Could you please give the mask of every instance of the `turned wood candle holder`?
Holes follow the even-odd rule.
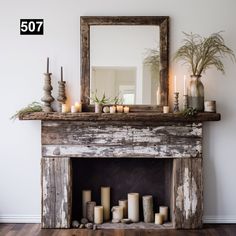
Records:
[[[179,100],[178,102],[179,98],[179,94],[180,93],[176,92],[174,94],[174,106],[173,111],[174,113],[178,113],[179,111]]]
[[[44,84],[43,88],[44,92],[44,96],[42,97],[41,101],[44,102],[43,109],[44,112],[53,112],[53,110],[51,106],[51,104],[54,100],[53,96],[52,96],[51,92],[53,88],[51,84],[51,76],[52,74],[47,72],[47,73],[43,74],[45,75],[44,80]]]
[[[65,104],[66,102],[66,98],[67,100],[65,89],[66,81],[58,81],[59,88],[58,91],[58,95],[57,100],[59,103],[59,110],[61,113],[62,109],[62,104]]]

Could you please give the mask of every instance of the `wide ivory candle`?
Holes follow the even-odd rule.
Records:
[[[139,193],[129,193],[128,196],[128,218],[134,222],[138,222],[139,220]]]
[[[123,216],[124,218],[128,218],[128,200],[119,200],[119,206],[122,206],[123,208]]]
[[[155,224],[161,225],[162,223],[163,225],[163,215],[159,213],[155,213]]]
[[[123,113],[124,109],[123,105],[117,105],[116,108],[118,113]]]
[[[82,193],[82,206],[83,214],[83,218],[86,218],[86,208],[87,202],[91,201],[91,190],[83,190]]]
[[[102,224],[103,222],[103,206],[95,206],[94,209],[94,223],[97,224]]]
[[[82,104],[80,102],[76,102],[74,106],[75,106],[76,112],[82,112]]]
[[[163,215],[163,220],[166,221],[168,220],[168,207],[166,206],[160,206],[159,209],[159,213]]]
[[[114,220],[121,221],[119,220],[123,219],[123,207],[121,206],[113,206],[111,212],[112,210],[112,219]]]
[[[103,207],[104,212],[103,217],[104,215],[104,221],[109,221],[110,219],[110,187],[101,187],[101,204]]]
[[[129,113],[130,108],[127,106],[125,106],[124,109],[124,113]]]

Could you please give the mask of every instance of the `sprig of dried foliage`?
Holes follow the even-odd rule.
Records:
[[[205,73],[208,68],[212,67],[216,67],[216,69],[220,71],[224,74],[225,73],[224,68],[223,62],[222,62],[221,58],[228,56],[233,62],[236,62],[235,54],[229,47],[225,45],[224,39],[222,35],[222,31],[212,34],[208,37],[203,37],[197,34],[192,34],[194,33],[188,34],[183,32],[185,36],[183,41],[183,45],[177,51],[174,56],[174,60],[182,61],[188,66],[190,71],[191,71],[192,75],[197,76]]]

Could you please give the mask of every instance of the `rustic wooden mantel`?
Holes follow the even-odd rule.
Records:
[[[73,114],[69,113],[65,114],[59,113],[42,113],[38,112],[25,115],[20,117],[20,120],[42,120],[42,166],[42,228],[71,228],[72,206],[72,158],[163,158],[167,158],[173,160],[172,174],[171,201],[171,214],[172,226],[175,228],[200,228],[202,225],[203,203],[202,160],[202,124],[206,121],[216,121],[220,120],[220,114],[214,113],[200,113],[193,117],[186,118],[180,114],[144,113],[112,114],[98,114],[86,112]],[[148,223],[145,228],[157,228]],[[98,227],[107,227],[106,224]],[[111,223],[108,227],[114,227]],[[130,228],[135,227],[133,224]]]

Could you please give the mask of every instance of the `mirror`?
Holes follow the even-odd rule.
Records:
[[[81,75],[81,99],[84,104],[90,104],[89,99],[95,92],[99,98],[105,93],[107,97],[113,98],[118,96],[124,104],[135,105],[143,105],[154,106],[167,104],[168,86],[168,17],[81,17]]]

